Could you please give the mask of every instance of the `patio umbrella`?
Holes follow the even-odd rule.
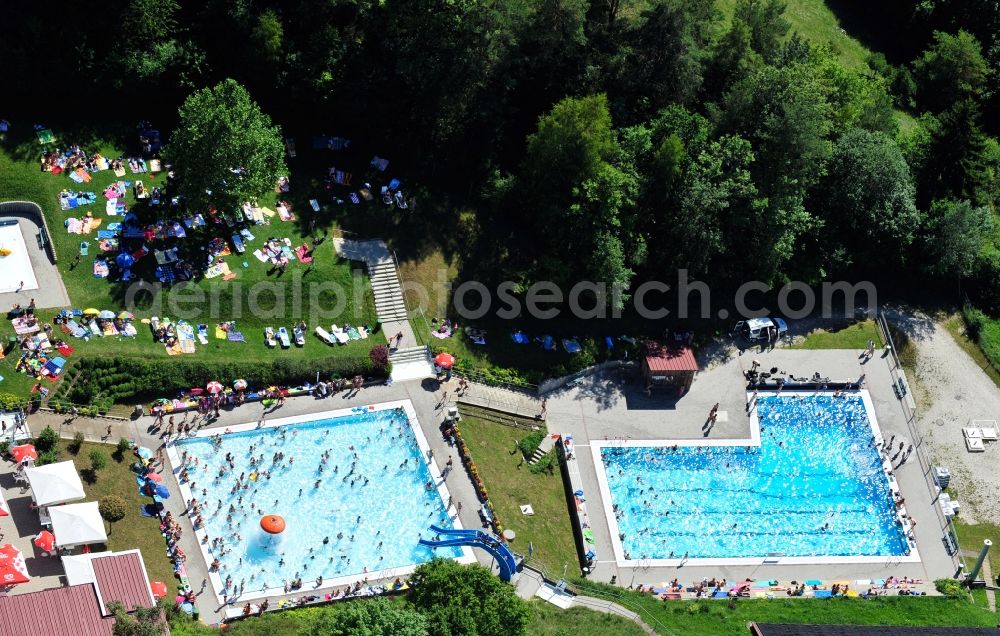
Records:
[[[98,318],[103,319],[110,320],[115,318],[116,314],[109,310],[103,310],[98,313]]]
[[[20,463],[26,459],[36,460],[38,456],[37,452],[33,445],[29,444],[25,444],[16,446],[11,449],[11,453],[16,463]]]
[[[143,459],[148,459],[152,457],[153,453],[149,448],[145,447],[137,447],[136,452],[137,456]]]
[[[152,481],[158,483],[162,483],[162,477],[159,473],[151,472],[145,475],[145,480]]]
[[[122,311],[117,315],[117,319],[128,320],[134,319],[134,315],[130,312],[126,311]]]
[[[451,353],[442,352],[435,357],[434,362],[440,367],[446,369],[451,369],[455,362],[455,358]]]
[[[4,497],[2,492],[0,492],[0,516],[10,516],[9,506],[6,501]]]
[[[121,252],[116,258],[116,262],[121,269],[128,269],[134,264],[135,260],[131,254],[127,252]]]
[[[88,308],[83,310],[83,314],[86,315],[96,315],[100,313],[100,310],[99,310],[95,308]]]
[[[217,394],[223,390],[223,385],[217,381],[210,381],[206,386],[207,391],[211,394]]]
[[[16,547],[10,544],[0,546],[0,585],[9,585],[23,583],[30,581],[30,577],[28,573],[23,555]]]
[[[34,545],[38,547],[45,552],[52,552],[55,547],[55,537],[51,532],[43,529],[33,541]]]
[[[156,484],[154,491],[154,495],[162,499],[167,499],[171,496],[169,490],[164,484]]]
[[[166,584],[161,581],[152,581],[150,585],[153,596],[158,600],[165,597],[167,595],[168,591]]]
[[[248,385],[247,381],[244,379],[236,379],[233,384],[234,389],[239,390],[245,390]]]

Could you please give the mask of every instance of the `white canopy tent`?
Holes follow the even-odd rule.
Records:
[[[24,472],[31,489],[33,499],[36,505],[42,507],[84,499],[86,495],[81,481],[72,460],[35,467],[26,468]]]
[[[107,542],[107,536],[103,520],[100,515],[97,501],[51,507],[49,511],[52,523],[52,531],[56,539],[56,545],[60,548],[69,548],[81,545]]]

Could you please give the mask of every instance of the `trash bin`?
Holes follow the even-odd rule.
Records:
[[[137,419],[143,416],[144,412],[144,408],[140,403],[134,406],[132,414],[132,419]]]

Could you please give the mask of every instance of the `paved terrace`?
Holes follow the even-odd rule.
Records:
[[[908,512],[916,522],[915,533],[921,559],[919,563],[897,563],[888,558],[884,563],[827,565],[763,565],[744,566],[618,567],[613,555],[610,532],[590,447],[592,443],[607,440],[750,438],[749,418],[745,414],[746,396],[743,372],[755,358],[765,371],[773,367],[802,378],[817,372],[833,381],[858,378],[863,372],[884,438],[895,435],[897,441],[910,439],[904,414],[892,388],[888,360],[877,356],[862,366],[858,351],[838,350],[778,350],[737,352],[711,349],[699,362],[704,370],[697,375],[689,393],[678,401],[654,392],[649,398],[635,376],[615,369],[587,378],[580,384],[548,396],[548,430],[574,436],[577,459],[589,505],[591,523],[596,539],[598,562],[591,578],[606,582],[616,575],[619,584],[659,584],[677,578],[686,583],[716,576],[739,582],[745,579],[777,579],[784,583],[815,578],[826,581],[886,578],[891,575],[924,579],[923,589],[933,593],[933,579],[954,575],[956,567],[942,544],[943,531],[916,455],[895,472]],[[719,420],[706,435],[702,428],[711,407],[720,402]]]

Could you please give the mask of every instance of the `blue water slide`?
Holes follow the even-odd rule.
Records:
[[[433,548],[444,547],[476,547],[484,550],[496,558],[500,568],[500,578],[508,583],[516,570],[516,561],[512,552],[500,539],[479,530],[466,529],[462,530],[454,529],[447,529],[432,525],[430,530],[444,538],[437,540],[420,539],[419,544]]]

